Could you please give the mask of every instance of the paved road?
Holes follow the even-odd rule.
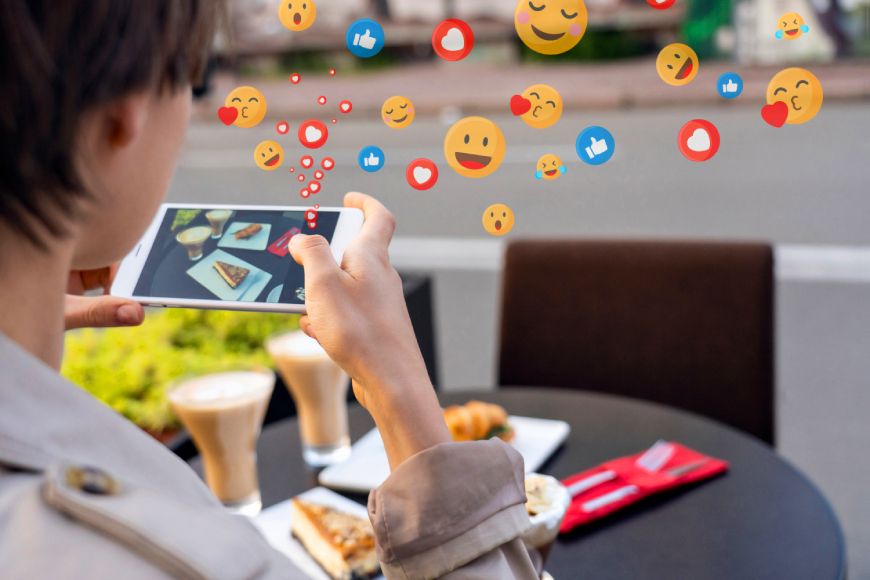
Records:
[[[314,157],[333,156],[338,166],[323,179],[323,191],[311,199],[323,206],[339,204],[343,193],[354,189],[376,195],[396,213],[401,236],[488,237],[481,225],[481,213],[491,203],[505,203],[515,211],[516,221],[512,237],[533,235],[746,237],[793,243],[870,244],[868,179],[870,104],[835,102],[825,105],[817,117],[807,124],[774,129],[762,121],[757,107],[687,107],[683,109],[630,109],[567,114],[551,129],[537,130],[510,116],[491,116],[504,133],[509,148],[504,164],[488,178],[466,179],[453,172],[444,160],[442,145],[448,125],[436,118],[417,118],[407,130],[393,130],[379,121],[342,118],[330,128],[329,142]],[[271,122],[246,130],[214,123],[192,124],[180,168],[170,190],[169,201],[301,205],[298,158],[309,152],[297,142],[295,128],[302,119],[288,119],[294,131],[278,137]],[[698,164],[684,159],[677,149],[677,132],[685,122],[698,117],[715,123],[722,136],[721,150],[713,160]],[[593,124],[609,128],[617,142],[615,157],[602,167],[586,166],[574,152],[574,139],[582,129]],[[407,163],[418,157],[429,157],[439,166],[440,182],[430,191],[419,192],[408,186],[404,176]],[[253,148],[263,139],[274,139],[284,145],[287,158],[280,169],[268,173],[253,166]],[[546,152],[558,154],[569,168],[566,174],[554,182],[543,182],[533,178],[535,161]],[[373,143],[386,152],[387,166],[377,173],[367,174],[355,163],[358,150]]]

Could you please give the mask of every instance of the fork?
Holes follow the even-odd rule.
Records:
[[[245,297],[256,285],[261,279],[263,275],[263,271],[261,270],[256,273],[249,278],[251,278],[251,282],[249,286],[238,299],[239,302],[243,301]]]

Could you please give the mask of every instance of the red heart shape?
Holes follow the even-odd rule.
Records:
[[[231,107],[221,107],[218,112],[220,120],[227,126],[233,123],[237,119],[239,112],[237,108]]]
[[[531,109],[531,104],[530,100],[524,98],[520,95],[515,95],[511,97],[510,105],[512,113],[516,116],[523,115]]]
[[[761,112],[762,118],[769,124],[780,129],[785,124],[789,113],[787,104],[782,101],[778,101],[772,104],[764,106]]]

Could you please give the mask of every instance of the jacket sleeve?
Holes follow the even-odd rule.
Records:
[[[398,466],[385,483],[369,495],[368,510],[375,531],[378,555],[385,576],[390,580],[425,580],[439,578],[454,580],[534,580],[538,578],[528,553],[519,537],[530,525],[525,505],[524,469],[522,455],[500,440],[441,444],[418,454]]]

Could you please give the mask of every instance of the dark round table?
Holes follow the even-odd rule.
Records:
[[[593,578],[597,580],[677,580],[726,579],[841,580],[845,578],[845,546],[840,527],[828,502],[808,479],[766,445],[734,429],[696,415],[660,405],[619,397],[573,391],[510,388],[491,392],[438,394],[443,405],[466,403],[471,398],[500,404],[514,415],[564,420],[571,425],[571,434],[562,447],[538,471],[562,479],[608,460],[641,451],[660,439],[672,440],[731,463],[728,473],[717,478],[656,496],[558,539],[551,552],[545,568],[558,580]],[[264,506],[268,507],[317,485],[316,473],[303,464],[297,421],[290,419],[265,427],[258,446],[260,480]],[[366,411],[354,403],[350,410],[350,432],[354,442],[375,425]],[[366,495],[342,494],[365,504]]]

